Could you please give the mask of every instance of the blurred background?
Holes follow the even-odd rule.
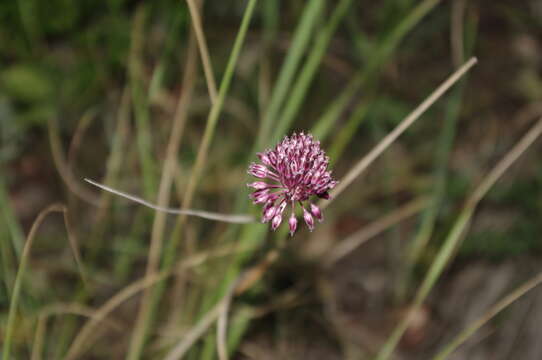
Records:
[[[542,1],[510,1],[460,0],[308,1],[191,1],[177,0],[131,1],[12,0],[0,2],[0,339],[5,359],[162,359],[186,345],[188,359],[346,359],[372,359],[402,320],[441,250],[464,215],[469,225],[449,252],[449,262],[414,314],[390,359],[430,359],[501,299],[540,271],[542,191],[541,142],[535,142],[480,201],[474,212],[465,214],[464,205],[478,184],[542,115]],[[304,225],[291,239],[284,231],[271,232],[265,224],[236,225],[191,217],[165,215],[104,192],[82,181],[87,177],[164,206],[193,208],[228,214],[259,214],[260,209],[248,200],[246,168],[256,154],[293,131],[312,131],[330,157],[335,176],[338,180],[470,56],[476,56],[479,62],[324,211],[325,220],[310,234]],[[455,359],[542,359],[542,290],[534,289],[482,327],[449,357]],[[249,270],[248,284],[231,296],[225,336],[214,322],[204,322],[223,298],[231,295],[231,284]],[[189,5],[201,15],[202,33],[207,42],[211,73],[204,74]],[[233,77],[214,129],[208,115],[217,95],[213,92],[229,74]],[[29,256],[22,252],[32,225],[43,209],[57,202],[62,213],[48,215],[36,231]],[[237,36],[241,46],[233,73],[226,69]],[[197,170],[204,134],[212,128],[208,151]],[[251,16],[246,36],[238,36],[243,16]],[[23,267],[26,271],[14,302],[16,277]],[[226,351],[219,352],[221,335],[226,339]]]

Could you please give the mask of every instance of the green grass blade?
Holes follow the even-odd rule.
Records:
[[[0,206],[4,221],[7,226],[7,228],[12,240],[12,245],[16,255],[19,260],[22,254],[23,242],[23,232],[16,218],[11,205],[10,205],[8,196],[6,183],[4,177],[0,175]]]
[[[149,108],[147,92],[144,88],[143,83],[143,66],[141,62],[145,21],[147,11],[145,6],[141,5],[136,11],[133,22],[132,37],[132,44],[129,67],[129,77],[132,94],[137,134],[136,137],[136,142],[139,154],[144,188],[144,193],[147,198],[154,198],[156,193],[157,183],[155,164],[152,154],[152,133],[149,122]]]
[[[11,360],[11,344],[16,318],[16,312],[19,304],[19,300],[24,276],[26,271],[31,248],[38,229],[46,217],[52,212],[61,212],[65,211],[63,206],[55,204],[47,208],[40,213],[31,228],[22,253],[17,273],[11,298],[7,322],[3,342],[2,360]]]
[[[331,16],[330,20],[317,36],[315,43],[303,67],[299,76],[296,80],[284,110],[280,116],[271,140],[273,144],[283,137],[297,115],[302,104],[305,98],[309,87],[319,67],[331,40],[338,26],[352,3],[352,0],[341,0],[337,5]]]
[[[341,114],[362,85],[370,84],[376,75],[377,70],[387,62],[400,43],[409,32],[441,1],[439,0],[425,0],[415,7],[391,32],[376,49],[374,55],[370,58],[366,67],[356,73],[346,88],[317,121],[314,127],[314,133],[320,135],[320,140],[324,139],[332,128]],[[360,122],[359,117],[352,116],[348,121],[346,126],[350,128],[354,128],[356,123]],[[348,143],[350,140],[342,136],[340,141]],[[371,86],[368,86],[367,92],[370,92]],[[352,131],[350,138],[354,135]]]
[[[311,38],[312,32],[323,9],[325,1],[321,0],[310,0],[305,7],[300,21],[297,27],[289,50],[283,65],[278,76],[277,82],[274,86],[269,104],[261,125],[256,144],[256,148],[261,148],[269,144],[270,137],[270,132],[274,124],[293,81],[295,73],[300,63]]]
[[[344,127],[340,128],[334,139],[329,151],[329,156],[333,164],[338,159],[339,159],[350,141],[353,135],[361,124],[365,118],[370,108],[370,100],[366,101],[363,101],[358,104],[354,110],[349,120]]]

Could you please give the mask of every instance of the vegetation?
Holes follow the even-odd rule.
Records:
[[[539,267],[542,200],[542,169],[538,160],[542,122],[540,63],[540,8],[535,1],[509,4],[459,0],[307,1],[250,0],[240,1],[53,1],[20,0],[0,3],[0,341],[2,359],[298,359],[391,359],[446,358],[456,350],[465,357],[472,351],[487,357],[540,358],[534,343],[517,343],[509,334],[517,325],[513,302],[524,301],[542,280]],[[310,233],[304,225],[291,238],[286,223],[274,232],[258,221],[261,209],[249,200],[247,168],[257,155],[294,131],[310,132],[321,141],[338,183],[329,201],[320,203],[326,218]],[[154,210],[83,181],[90,179],[154,205]],[[468,342],[483,325],[491,330],[487,340]],[[541,305],[533,300],[527,308],[535,322]],[[447,299],[459,299],[468,305],[454,312]],[[155,207],[175,209],[172,215]],[[493,344],[507,344],[507,353]]]

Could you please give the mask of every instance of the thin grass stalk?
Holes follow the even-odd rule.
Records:
[[[363,122],[371,107],[371,104],[375,97],[368,95],[365,100],[360,102],[354,109],[351,115],[344,126],[340,128],[340,129],[334,137],[332,144],[329,150],[329,156],[333,165],[338,159],[339,159],[349,143],[359,127]],[[332,125],[331,121],[328,126]],[[331,130],[327,128],[326,131]]]
[[[3,343],[2,360],[11,360],[11,345],[15,322],[17,309],[19,304],[19,300],[24,276],[26,271],[30,253],[37,231],[46,217],[53,212],[61,212],[65,211],[64,205],[54,204],[40,212],[37,218],[34,222],[31,228],[24,246],[16,276],[9,308],[8,316],[3,339]]]
[[[11,293],[15,276],[15,272],[13,264],[20,260],[24,240],[22,231],[18,222],[15,216],[8,196],[7,187],[4,177],[0,174],[0,212],[2,213],[3,221],[0,220],[0,224],[1,228],[0,233],[0,250],[3,275],[3,280],[9,299],[12,295]]]
[[[86,274],[86,269],[83,263],[80,253],[78,242],[71,224],[68,212],[66,208],[62,210],[64,223],[67,232],[68,242],[70,247],[79,273],[84,286],[88,286],[88,278]]]
[[[114,277],[119,283],[123,283],[128,277],[134,268],[134,264],[138,261],[139,250],[143,253],[145,249],[143,242],[143,235],[148,229],[148,221],[145,220],[148,218],[148,213],[146,209],[140,208],[139,207],[133,216],[133,225],[127,235],[119,238],[124,240],[124,247],[115,261],[113,272],[114,273]],[[127,249],[125,245],[129,245]]]
[[[269,100],[271,92],[271,70],[272,66],[271,63],[270,52],[273,43],[276,38],[278,32],[279,22],[280,2],[273,0],[265,0],[263,3],[262,15],[263,35],[263,43],[260,60],[258,83],[258,97],[259,113],[264,114],[269,104]]]
[[[136,196],[127,193],[96,182],[87,178],[83,180],[105,191],[124,198],[154,210],[159,213],[190,216],[198,217],[209,220],[220,221],[230,223],[237,223],[242,224],[255,222],[255,218],[250,215],[232,215],[201,210],[172,208],[161,205],[154,204]],[[175,164],[171,165],[175,168]],[[167,174],[164,170],[163,174]]]
[[[147,13],[147,9],[144,4],[140,4],[135,13],[133,20],[131,38],[131,45],[129,59],[129,82],[132,94],[136,127],[136,143],[142,168],[142,174],[144,189],[144,193],[146,197],[154,198],[156,193],[157,185],[155,163],[153,159],[152,138],[152,133],[149,121],[149,114],[148,97],[143,85],[143,73],[142,54],[144,43],[144,31]]]
[[[129,137],[130,105],[130,96],[128,87],[125,87],[121,98],[116,120],[115,131],[111,143],[111,149],[106,162],[106,171],[102,181],[106,184],[113,186],[117,183],[121,167],[123,163],[127,141]],[[93,262],[98,255],[102,247],[106,232],[112,217],[108,217],[112,196],[111,194],[104,192],[99,197],[99,206],[95,215],[91,232],[88,241],[93,246],[88,255],[89,262]]]
[[[199,338],[201,338],[218,318],[222,315],[226,315],[232,298],[236,292],[238,283],[242,276],[241,276],[229,285],[226,293],[198,322],[190,331],[184,335],[182,340],[167,354],[164,360],[177,360],[182,358],[186,354]],[[220,360],[223,360],[224,353],[220,352],[219,356],[221,356]],[[225,351],[227,355],[227,349],[221,349]]]
[[[33,343],[32,345],[31,360],[41,360],[42,358],[43,346],[45,338],[46,332],[46,324],[47,316],[39,316],[36,327],[36,330]]]
[[[302,12],[302,16],[296,29],[288,52],[280,71],[269,102],[266,112],[262,121],[255,146],[256,150],[270,144],[270,132],[275,122],[293,81],[296,72],[311,38],[312,32],[324,8],[325,1],[321,0],[309,0]]]
[[[233,291],[228,293],[229,296],[225,297],[222,309],[217,321],[217,330],[216,335],[217,343],[216,347],[218,351],[219,360],[229,360],[228,352],[227,341],[228,336],[227,332],[228,324],[228,315],[230,308],[231,302],[233,295]]]
[[[163,51],[157,64],[153,69],[148,88],[148,96],[150,103],[160,102],[164,85],[164,78],[166,75],[167,68],[169,67],[170,59],[174,52],[178,51],[179,43],[179,37],[183,33],[177,30],[181,28],[184,21],[185,21],[183,12],[176,10],[178,9],[173,8],[169,25],[166,31],[166,39],[164,44]],[[182,7],[180,0],[179,2],[179,8]]]
[[[416,108],[391,132],[387,135],[342,178],[337,187],[334,188],[331,193],[331,201],[321,202],[321,207],[324,208],[328,206],[362,173],[366,170],[369,165],[386,149],[434,103],[469,70],[477,63],[477,58],[472,58],[455,72],[436,89]]]
[[[224,76],[221,82],[217,100],[212,107],[207,119],[207,123],[201,143],[198,152],[195,163],[190,176],[181,208],[187,210],[190,206],[202,173],[211,141],[213,137],[220,114],[234,74],[240,51],[241,51],[257,0],[250,0],[245,10],[238,34],[235,40],[232,51],[227,64]],[[140,358],[146,336],[149,321],[155,305],[159,300],[163,291],[163,285],[156,291],[149,291],[143,298],[137,318],[134,332],[130,343],[130,347],[128,355],[128,360],[135,360]],[[180,229],[186,218],[186,215],[181,215],[176,223],[171,240],[164,255],[164,269],[170,268],[173,264],[176,253],[177,244],[180,238]]]
[[[342,258],[347,255],[370,239],[374,237],[405,219],[418,213],[427,207],[429,199],[423,198],[410,202],[405,205],[398,208],[387,215],[366,226],[352,234],[342,241],[328,252],[324,260],[324,266],[328,267],[332,265]]]
[[[68,148],[67,155],[67,167],[70,169],[71,173],[76,166],[77,157],[87,131],[92,124],[96,119],[97,112],[95,107],[90,109],[86,110],[79,120],[75,129]]]
[[[542,272],[528,281],[505,297],[493,306],[481,317],[463,330],[447,345],[433,357],[433,360],[444,360],[477,331],[498,314],[517,300],[542,283]]]
[[[2,279],[8,298],[11,298],[12,294],[11,293],[13,286],[15,276],[14,263],[16,263],[15,256],[13,251],[12,246],[9,241],[10,237],[7,231],[4,231],[5,227],[4,223],[0,222],[0,256],[1,261],[3,278]]]
[[[21,258],[24,240],[23,230],[18,222],[9,199],[7,188],[6,178],[2,175],[0,175],[0,208],[8,231],[10,235],[12,246],[15,253],[17,259]],[[2,166],[2,172],[4,172],[3,163]]]
[[[414,315],[423,303],[447,264],[448,264],[459,244],[462,236],[467,230],[474,212],[478,204],[496,182],[504,173],[528,148],[542,133],[542,119],[540,119],[527,133],[502,159],[488,174],[476,188],[466,202],[461,212],[437,254],[424,279],[416,294],[410,310],[404,318],[396,327],[375,359],[382,360],[388,359],[392,354]]]
[[[290,127],[294,119],[297,115],[309,88],[319,67],[331,40],[338,26],[341,22],[352,3],[352,0],[340,0],[336,6],[329,20],[325,26],[319,33],[304,65],[301,70],[300,74],[297,78],[290,93],[289,99],[286,104],[284,109],[279,118],[271,139],[272,143],[278,142],[284,135]]]
[[[217,88],[215,79],[212,68],[212,65],[205,37],[199,8],[201,7],[201,4],[197,5],[195,0],[186,0],[189,8],[192,23],[196,38],[206,80],[209,94],[212,103],[215,104],[217,97]],[[198,1],[202,4],[202,0]]]
[[[58,125],[58,119],[49,119],[48,124],[48,132],[51,149],[51,152],[55,166],[61,178],[71,192],[82,200],[95,206],[99,206],[99,201],[97,197],[85,187],[81,186],[80,182],[74,175],[69,167],[65,157],[61,142]]]
[[[194,327],[184,336],[182,341],[177,344],[166,356],[163,360],[177,360],[183,358],[184,356],[190,349],[212,325],[221,312],[225,302],[221,301],[222,302],[217,303],[214,307],[201,318],[195,327]]]
[[[160,259],[162,254],[163,240],[166,222],[166,214],[169,210],[168,205],[171,193],[171,189],[177,165],[177,157],[188,114],[188,109],[191,103],[196,83],[197,56],[194,29],[190,35],[187,60],[185,65],[181,93],[173,121],[166,151],[166,155],[162,170],[162,174],[159,186],[156,206],[141,199],[135,199],[127,194],[120,193],[121,196],[127,197],[146,206],[161,210],[155,213],[151,234],[150,245],[146,270],[146,276],[151,276],[158,270]],[[146,339],[146,332],[150,326],[152,310],[149,298],[151,290],[147,290],[144,294],[136,324],[131,339],[128,355],[129,360],[139,358]],[[107,188],[106,190],[119,194],[116,190]],[[91,182],[97,186],[101,185]]]
[[[123,161],[125,153],[125,149],[129,133],[130,107],[130,97],[129,90],[126,86],[120,100],[119,109],[117,115],[117,122],[111,144],[111,150],[106,163],[106,172],[102,182],[107,185],[115,186]],[[100,223],[107,218],[107,214],[111,201],[112,195],[104,192],[100,197],[100,204],[96,218],[96,223]],[[104,226],[97,225],[101,230],[96,232],[91,238],[94,240],[103,236]]]

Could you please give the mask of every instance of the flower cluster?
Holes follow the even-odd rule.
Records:
[[[303,133],[295,134],[284,138],[276,147],[257,154],[262,164],[253,163],[249,166],[248,173],[257,178],[270,180],[272,182],[257,181],[246,185],[256,190],[249,196],[255,204],[264,204],[262,222],[265,223],[271,221],[271,226],[274,231],[281,225],[283,214],[287,206],[291,206],[291,214],[289,220],[289,227],[291,236],[296,231],[298,222],[295,212],[296,202],[300,205],[303,211],[303,217],[310,231],[314,230],[314,217],[319,221],[323,220],[322,212],[314,203],[310,202],[310,196],[316,196],[320,198],[329,199],[328,191],[332,189],[337,183],[331,176],[331,171],[328,170],[329,160],[320,146],[320,142],[314,139],[312,135]],[[307,206],[303,202],[308,202]]]

